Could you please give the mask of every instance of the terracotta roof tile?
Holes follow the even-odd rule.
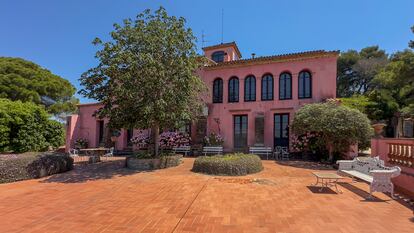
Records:
[[[279,55],[265,56],[253,58],[246,59],[242,59],[231,61],[218,63],[210,65],[205,66],[205,68],[212,69],[224,67],[238,66],[245,65],[260,64],[272,62],[280,62],[296,60],[316,58],[334,56],[339,56],[339,50],[328,51],[322,50],[315,50],[313,51],[308,51],[296,53],[281,54]]]
[[[203,47],[203,51],[208,50],[216,49],[221,48],[232,46],[233,46],[237,53],[240,59],[242,57],[241,53],[235,41],[232,42],[224,43],[223,43],[215,45]]]

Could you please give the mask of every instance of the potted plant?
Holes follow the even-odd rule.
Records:
[[[79,138],[75,141],[74,145],[76,149],[83,149],[88,148],[88,140],[85,138]]]
[[[383,130],[386,125],[385,123],[381,122],[377,122],[373,124],[372,125],[372,126],[374,130],[376,139],[377,138],[381,138],[383,137],[382,134]]]
[[[115,129],[115,130],[112,131],[111,136],[111,140],[114,144],[116,142],[118,138],[121,134],[120,130]]]

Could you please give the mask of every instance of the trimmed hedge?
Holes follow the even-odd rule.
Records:
[[[192,170],[193,172],[197,172],[215,175],[221,175],[240,176],[259,172],[263,170],[262,163],[260,157],[256,155],[239,153],[222,155],[217,155],[208,157],[206,156],[198,157],[195,161]]]
[[[10,155],[8,159],[7,157],[0,158],[0,183],[5,183],[29,179],[38,178],[68,171],[73,169],[73,160],[71,157],[64,154],[54,153],[45,153],[41,154],[37,153],[26,153],[24,154]]]

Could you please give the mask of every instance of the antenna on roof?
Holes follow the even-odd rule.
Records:
[[[221,20],[221,44],[223,44],[224,30],[224,10],[222,7],[222,12],[221,12],[222,14],[221,17],[222,15]]]
[[[206,47],[205,46],[205,42],[209,42],[206,40],[205,41],[206,35],[204,34],[204,30],[202,30],[201,40],[202,44],[202,48]]]

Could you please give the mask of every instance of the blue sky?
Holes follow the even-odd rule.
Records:
[[[206,45],[221,43],[221,13],[224,9],[224,42],[236,41],[244,57],[248,57],[254,52],[259,56],[319,49],[336,50],[360,49],[370,45],[378,45],[389,53],[405,49],[409,40],[414,38],[409,28],[414,24],[414,0],[358,0],[336,1],[330,0],[240,1],[218,1],[214,0],[202,1],[189,0],[185,1],[173,1],[79,0],[62,1],[50,0],[1,0],[0,5],[0,56],[20,57],[34,62],[69,80],[80,90],[78,79],[83,72],[97,64],[94,55],[97,49],[90,43],[96,36],[107,40],[113,24],[132,17],[147,8],[156,9],[162,4],[171,15],[186,17],[188,25],[199,39],[198,45],[200,49],[202,30],[206,36]],[[84,103],[93,101],[78,96]]]

